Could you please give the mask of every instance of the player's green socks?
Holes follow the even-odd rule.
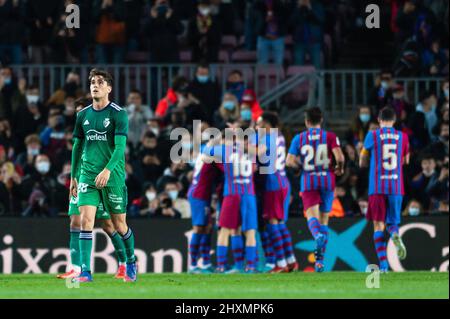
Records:
[[[127,263],[132,263],[136,261],[136,258],[134,254],[134,234],[131,229],[132,228],[128,228],[127,232],[123,235],[122,236],[123,242],[125,246],[125,250],[127,259]]]
[[[110,236],[111,241],[115,249],[115,252],[119,263],[126,263],[127,259],[125,251],[126,250],[123,239],[122,238],[115,230]]]
[[[71,261],[72,266],[80,267],[80,250],[79,241],[80,233],[80,229],[71,228],[70,231],[70,240],[69,244]]]
[[[86,271],[91,272],[90,263],[92,248],[92,231],[81,231],[80,234],[80,258],[81,268],[82,272]]]

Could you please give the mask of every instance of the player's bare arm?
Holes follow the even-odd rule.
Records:
[[[363,148],[360,154],[359,165],[361,168],[368,167],[369,165],[369,151]]]
[[[299,169],[300,167],[299,161],[298,157],[291,154],[288,154],[286,160],[286,166],[296,169]]]
[[[341,148],[339,147],[335,147],[332,151],[335,159],[336,161],[335,173],[337,176],[341,176],[344,174],[344,170],[345,158]]]

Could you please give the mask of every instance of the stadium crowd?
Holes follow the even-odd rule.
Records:
[[[249,62],[303,65],[308,62],[318,68],[330,66],[335,62],[350,35],[367,31],[364,24],[366,15],[365,8],[370,2],[380,5],[384,25],[390,25],[387,36],[383,36],[374,49],[396,43],[395,75],[437,75],[448,74],[448,1],[442,0],[339,0],[155,0],[32,0],[0,0],[0,62],[4,64],[37,63],[112,63],[135,62],[167,63],[188,62]],[[65,22],[68,15],[64,10],[71,3],[80,7],[80,28],[68,29]]]
[[[123,106],[127,109],[129,120],[129,135],[126,153],[126,181],[128,188],[129,217],[190,218],[191,212],[185,195],[191,182],[194,160],[183,163],[172,163],[168,155],[173,144],[169,137],[171,130],[177,127],[184,127],[192,130],[193,119],[202,120],[202,131],[210,126],[222,129],[229,123],[239,122],[243,127],[252,127],[262,112],[254,92],[243,84],[241,71],[236,70],[229,73],[225,93],[209,75],[209,65],[199,64],[194,79],[188,79],[180,76],[175,78],[165,97],[156,105],[145,105],[141,93],[137,90],[131,90]],[[0,69],[0,215],[31,216],[54,216],[66,213],[68,205],[68,193],[72,144],[72,134],[77,108],[90,104],[89,94],[81,90],[79,74],[71,73],[67,74],[66,84],[55,92],[47,101],[43,101],[37,86],[27,84],[25,79],[16,77],[8,66]],[[340,137],[346,160],[345,174],[337,180],[336,196],[331,217],[362,216],[367,210],[367,171],[358,167],[358,159],[364,137],[368,131],[377,127],[376,113],[385,105],[391,105],[396,111],[398,120],[396,127],[409,135],[412,151],[412,163],[405,168],[406,194],[404,204],[404,214],[417,215],[439,211],[448,211],[449,83],[448,78],[441,83],[439,100],[435,92],[423,91],[418,105],[411,105],[402,86],[398,84],[390,71],[384,70],[379,75],[369,98],[370,104],[361,106],[348,131]],[[294,195],[297,201],[298,179],[288,171]],[[289,142],[291,136],[302,127],[300,122],[298,128],[282,128]],[[192,141],[183,137],[183,148],[194,153]],[[292,214],[299,214],[298,203],[294,201],[291,207]]]

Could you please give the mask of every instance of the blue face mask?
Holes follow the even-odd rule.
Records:
[[[360,114],[359,117],[361,121],[361,122],[366,123],[370,121],[370,114]]]
[[[447,89],[445,89],[444,92],[445,97],[448,99],[449,97],[449,90]]]
[[[252,114],[251,111],[252,110],[246,109],[242,110],[241,111],[241,116],[242,120],[247,121],[251,121]]]
[[[6,77],[8,78],[4,78],[4,85],[8,85],[11,84],[12,81],[11,77]]]
[[[389,87],[389,83],[386,81],[381,81],[381,86],[383,89],[387,89]]]
[[[197,77],[196,77],[199,83],[204,83],[208,82],[209,78],[208,76],[201,76],[197,75]]]
[[[416,207],[410,207],[409,210],[409,215],[412,216],[418,216],[420,213],[420,209]]]
[[[232,101],[224,101],[223,103],[223,107],[227,110],[231,111],[235,109],[235,103]]]

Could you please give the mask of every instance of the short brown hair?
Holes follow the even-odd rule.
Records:
[[[89,74],[89,81],[91,81],[93,77],[98,76],[102,76],[104,80],[108,83],[108,85],[112,87],[113,85],[113,79],[110,73],[109,74],[106,70],[98,69],[95,68],[91,70]]]
[[[39,136],[36,134],[31,134],[26,137],[24,143],[25,141],[25,145],[29,145],[33,143],[41,144],[41,142]]]
[[[83,97],[82,97],[78,98],[78,99],[74,101],[75,108],[79,107],[80,106],[84,108],[85,107],[91,104],[92,103],[90,99]]]

